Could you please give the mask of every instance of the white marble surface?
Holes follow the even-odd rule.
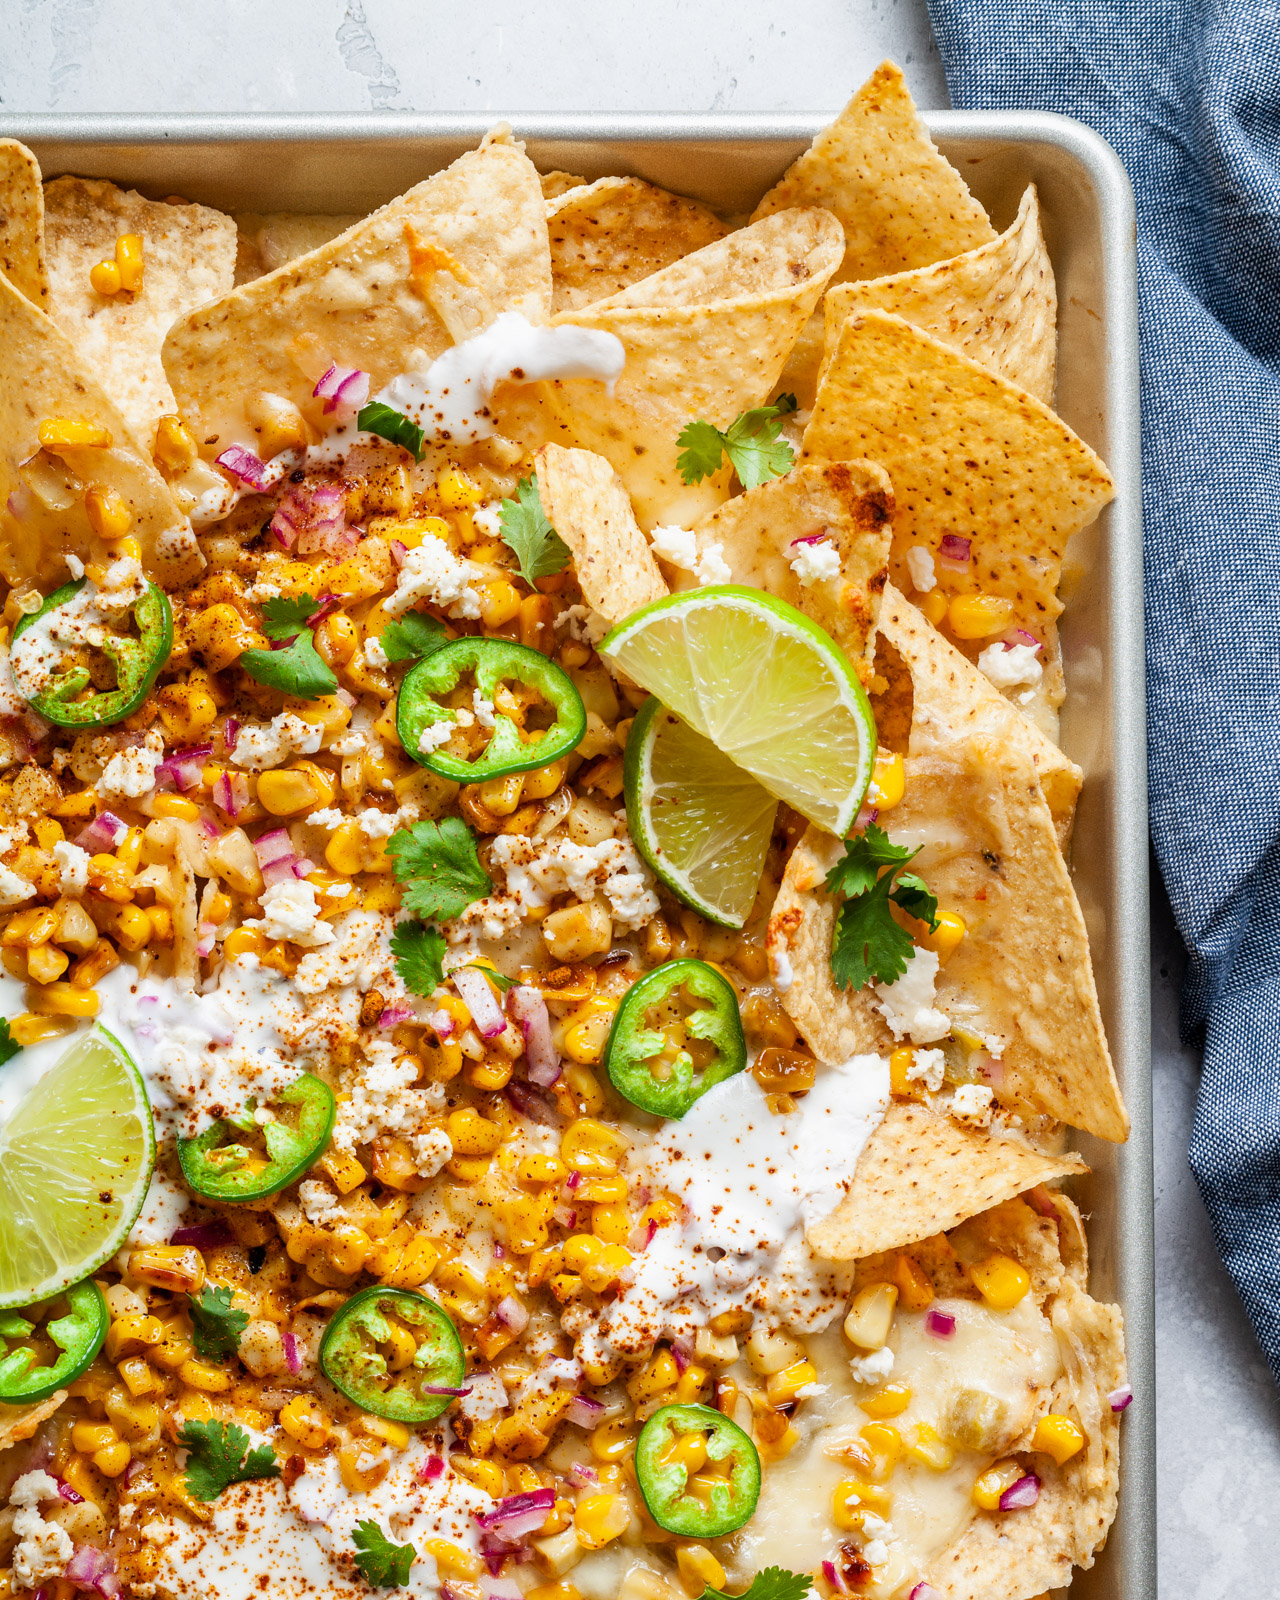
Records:
[[[922,0],[801,0],[788,7],[738,0],[500,0],[462,6],[429,0],[39,0],[0,0],[0,116],[30,111],[475,110],[809,110],[835,108],[884,54],[900,61],[922,106],[946,105],[945,87]],[[1214,1249],[1185,1155],[1198,1073],[1196,1055],[1178,1046],[1176,1023],[1177,942],[1162,899],[1153,911],[1158,1240],[1161,1592],[1181,1600],[1280,1595],[1280,1402]]]

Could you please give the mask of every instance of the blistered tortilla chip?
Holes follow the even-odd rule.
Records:
[[[505,130],[318,249],[240,288],[178,322],[164,343],[164,365],[182,412],[210,460],[234,442],[251,449],[257,441],[249,410],[265,392],[291,402],[304,412],[319,407],[311,392],[331,363],[369,371],[373,393],[416,360],[431,360],[457,340],[478,332],[501,310],[517,310],[535,322],[546,321],[551,291],[544,202],[536,171]]]
[[[44,251],[44,204],[40,170],[34,154],[17,140],[0,140],[0,272],[35,305],[47,310],[48,283]]]
[[[591,185],[571,189],[548,202],[547,213],[553,276],[553,311],[573,310],[610,296],[724,236],[728,229],[710,209],[696,201],[683,198],[636,178],[606,177]]]
[[[619,621],[637,608],[669,592],[635,518],[622,481],[608,461],[592,452],[552,444],[543,447],[536,455],[536,473],[543,510],[572,553],[575,571],[587,605],[610,622]]]
[[[48,312],[93,368],[144,449],[151,450],[159,417],[178,409],[161,361],[161,348],[170,326],[195,308],[227,292],[232,286],[236,247],[236,228],[229,217],[206,206],[154,202],[102,179],[62,177],[46,185],[45,220],[50,290]],[[118,235],[141,235],[143,242],[143,277],[139,290],[106,297],[93,288],[89,274],[96,264],[113,258]]]
[[[1036,770],[1061,842],[1065,847],[1082,781],[1082,772],[975,667],[937,632],[891,583],[885,589],[879,617],[879,636],[905,663],[910,681],[909,740],[904,753],[921,757],[972,736],[986,737],[998,745],[1010,744],[1022,750]],[[881,712],[877,706],[877,726],[881,724]]]
[[[888,469],[897,501],[889,575],[902,591],[912,586],[905,556],[911,545],[922,546],[936,557],[944,534],[971,540],[970,564],[960,584],[1013,600],[1015,621],[1037,631],[1063,609],[1056,595],[1065,547],[1071,535],[1090,522],[1115,492],[1111,476],[1097,455],[1044,404],[896,315],[874,310],[850,315],[844,322],[804,435],[804,457],[822,459],[869,458]],[[946,587],[956,575],[942,570],[938,580]]]
[[[723,430],[744,410],[762,404],[774,387],[792,343],[812,311],[841,254],[840,228],[828,212],[810,210],[784,212],[742,229],[645,278],[608,299],[555,318],[556,323],[603,329],[620,338],[626,350],[626,365],[610,397],[597,382],[574,380],[542,384],[518,392],[525,399],[521,416],[506,421],[503,431],[538,432],[531,443],[556,442],[590,449],[610,460],[623,480],[642,529],[664,523],[687,526],[725,500],[731,476],[727,467],[697,484],[685,485],[677,467],[677,436],[688,422],[701,417]]]
[[[1078,1156],[1044,1154],[1019,1140],[961,1126],[951,1118],[920,1103],[894,1100],[860,1157],[849,1194],[835,1211],[807,1231],[808,1244],[820,1255],[834,1260],[850,1260],[908,1245],[955,1226],[969,1216],[1041,1184],[1088,1170]]]
[[[835,280],[875,278],[920,267],[975,248],[996,238],[988,218],[957,172],[938,151],[915,110],[901,70],[891,62],[883,62],[835,120],[759,202],[754,219],[793,206],[821,206],[835,213],[845,230],[846,250]]]
[[[174,588],[205,565],[187,520],[180,512],[166,483],[134,441],[125,417],[105,393],[96,375],[61,330],[0,275],[0,572],[11,585],[34,578],[46,592],[64,580],[67,553],[84,561],[104,559],[105,547],[88,522],[84,502],[89,489],[115,490],[128,505],[132,519],[129,533],[138,540],[144,568],[155,581]],[[41,422],[64,417],[103,427],[112,441],[108,447],[78,447],[53,454],[41,449],[38,434]]]
[[[874,309],[894,313],[1051,406],[1054,396],[1057,300],[1054,273],[1042,233],[1036,189],[1027,187],[1014,223],[998,238],[961,255],[907,272],[864,282],[833,285],[824,300],[826,344],[834,349],[841,323],[852,313]]]
[[[234,219],[237,231],[235,286],[248,282],[318,248],[354,226],[362,219],[360,214],[310,214],[277,212],[273,213],[236,213]]]
[[[852,661],[867,652],[885,577],[894,496],[886,472],[871,462],[809,463],[731,499],[697,523],[693,530],[701,555],[716,548],[731,570],[731,582],[764,590],[803,611],[833,636]],[[835,577],[802,584],[790,564],[800,547],[794,541],[819,534],[839,551],[842,566]]]
[[[0,1452],[31,1437],[42,1422],[58,1410],[68,1396],[68,1390],[59,1390],[43,1400],[29,1406],[23,1407],[0,1403]]]

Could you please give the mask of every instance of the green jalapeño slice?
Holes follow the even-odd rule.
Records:
[[[576,687],[564,671],[537,650],[509,641],[467,637],[456,639],[413,666],[403,680],[397,702],[397,733],[405,752],[422,765],[453,782],[472,784],[545,766],[574,750],[586,730],[586,712]],[[472,728],[477,722],[492,729],[486,746],[473,760],[449,752],[448,746],[456,728]],[[473,703],[456,707],[446,703],[466,673],[471,673],[476,690]],[[523,729],[494,702],[501,686],[507,687],[506,706],[515,701],[522,707]]]
[[[412,1290],[373,1286],[357,1293],[336,1311],[323,1334],[319,1356],[321,1369],[339,1391],[360,1408],[375,1415],[410,1425],[427,1424],[442,1414],[464,1391],[465,1355],[455,1324],[436,1302]]]
[[[704,962],[689,958],[670,961],[644,975],[627,991],[616,1014],[606,1047],[606,1070],[617,1091],[644,1111],[671,1118],[681,1118],[709,1088],[744,1069],[747,1060],[741,1019],[735,991],[723,975]]]
[[[269,1197],[301,1177],[323,1153],[331,1134],[335,1116],[335,1101],[331,1089],[313,1074],[303,1074],[284,1090],[270,1119],[260,1123],[252,1105],[234,1118],[220,1119],[194,1138],[178,1139],[178,1156],[186,1182],[193,1191],[208,1198],[229,1203],[253,1201]],[[236,1136],[237,1132],[254,1140],[250,1143]]]
[[[76,653],[82,656],[92,647],[107,658],[115,677],[115,688],[94,688],[94,670],[82,660],[53,676],[48,686],[31,696],[30,705],[46,719],[64,728],[83,729],[107,726],[125,719],[141,706],[173,649],[172,608],[163,590],[148,581],[143,594],[130,608],[138,636],[114,632],[102,626],[86,630],[86,640]],[[53,591],[36,613],[23,616],[15,626],[12,646],[16,647],[28,630],[68,604],[82,591],[86,580],[81,577]],[[55,637],[49,641],[53,650],[73,648]]]
[[[701,1540],[725,1535],[742,1527],[754,1513],[761,1487],[761,1468],[758,1453],[749,1435],[721,1413],[705,1405],[665,1405],[651,1416],[638,1435],[634,1461],[637,1481],[650,1515],[659,1526],[676,1535]]]
[[[25,1406],[45,1398],[83,1374],[104,1343],[110,1319],[103,1293],[91,1279],[72,1286],[44,1308],[57,1313],[41,1325],[31,1318],[38,1310],[0,1312],[0,1402]]]

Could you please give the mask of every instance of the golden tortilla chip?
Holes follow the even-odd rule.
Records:
[[[46,185],[45,220],[50,291],[47,311],[94,369],[143,448],[152,450],[157,419],[178,409],[161,361],[161,348],[170,326],[189,312],[227,292],[232,286],[236,248],[236,228],[229,217],[206,206],[153,202],[102,179],[60,178]],[[143,279],[137,292],[105,296],[93,288],[89,274],[94,265],[114,258],[116,238],[127,233],[143,238]]]
[[[937,149],[916,112],[900,68],[888,61],[882,63],[831,125],[822,132],[758,204],[753,220],[793,206],[822,206],[835,214],[846,231],[846,251],[834,281],[871,278],[907,271],[974,249],[997,237],[986,214],[957,173]]]
[[[583,176],[570,173],[561,169],[553,169],[539,175],[544,198],[550,201],[572,189],[588,186],[590,180]]]
[[[35,305],[47,310],[48,281],[44,253],[44,203],[40,170],[34,154],[17,140],[0,140],[0,272]]]
[[[315,384],[332,362],[368,371],[373,393],[406,368],[415,352],[429,361],[459,339],[478,333],[500,310],[517,310],[536,323],[547,320],[551,289],[544,202],[534,166],[504,130],[325,245],[180,320],[164,343],[164,365],[184,417],[210,460],[234,443],[253,449],[257,437],[248,411],[265,392],[307,411],[320,405],[311,395]]]
[[[710,209],[695,200],[685,199],[636,178],[607,177],[584,187],[571,189],[548,201],[547,214],[553,277],[553,311],[573,310],[610,296],[725,236],[728,229]]]
[[[332,215],[277,212],[273,213],[236,213],[234,219],[237,231],[235,286],[248,282],[318,248],[356,225],[361,219],[361,214]]]
[[[867,652],[885,579],[894,498],[887,474],[872,462],[810,463],[734,497],[698,523],[693,529],[700,555],[716,549],[731,571],[731,582],[762,589],[800,609],[826,630],[853,661]],[[800,548],[793,541],[819,533],[840,552],[841,564],[837,576],[803,585],[789,564]]]
[[[804,458],[826,459],[866,458],[881,462],[891,473],[897,504],[889,575],[902,591],[912,587],[906,551],[919,545],[935,556],[948,533],[971,541],[969,568],[961,575],[939,568],[939,588],[977,589],[1012,600],[1015,622],[1040,630],[1062,611],[1056,594],[1067,540],[1095,517],[1115,491],[1111,476],[1097,455],[1042,403],[896,315],[874,310],[850,315],[843,324],[804,435]]]
[[[535,385],[521,392],[521,410],[507,412],[502,431],[520,433],[529,443],[557,442],[589,449],[611,460],[628,491],[639,523],[647,531],[661,522],[687,526],[727,498],[729,467],[695,485],[685,485],[677,467],[677,436],[688,422],[699,417],[725,429],[742,411],[761,404],[773,389],[789,351],[840,258],[841,234],[835,219],[821,210],[782,212],[727,236],[605,300],[555,318],[556,323],[603,329],[620,338],[627,352],[626,366],[610,397],[595,381],[571,380]]]
[[[34,578],[46,592],[62,581],[69,552],[83,561],[102,561],[105,547],[88,522],[84,497],[90,489],[113,490],[123,497],[132,515],[131,535],[137,539],[148,576],[172,589],[204,567],[195,538],[163,478],[133,440],[127,421],[103,390],[96,375],[61,330],[0,275],[0,573],[12,585]],[[77,446],[54,454],[40,448],[39,424],[54,417],[84,422],[104,429],[112,442],[106,447]]]
[[[607,460],[588,451],[549,444],[537,452],[536,473],[542,505],[548,519],[572,552],[576,574],[587,604],[612,624],[641,606],[669,592],[639,527],[621,479]]]
[[[1054,397],[1057,298],[1054,275],[1041,228],[1036,189],[1027,187],[1016,220],[1003,235],[961,255],[907,272],[864,282],[833,285],[824,299],[826,345],[833,350],[841,323],[852,313],[875,309],[896,314],[1051,406]]]
[[[0,1452],[31,1437],[42,1422],[58,1410],[68,1396],[68,1390],[59,1390],[43,1400],[29,1406],[21,1407],[0,1403]]]
[[[1047,1155],[1014,1138],[963,1127],[948,1116],[919,1103],[894,1100],[860,1157],[849,1193],[836,1210],[807,1231],[808,1242],[817,1253],[832,1260],[850,1260],[906,1246],[955,1226],[975,1212],[1006,1201],[1034,1186],[1089,1170],[1076,1155]]]

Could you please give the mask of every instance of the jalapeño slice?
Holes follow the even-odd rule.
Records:
[[[413,666],[403,680],[397,700],[396,730],[404,751],[420,764],[455,783],[470,784],[546,766],[575,749],[586,730],[586,712],[576,687],[564,671],[537,650],[506,640],[466,637],[454,640]],[[465,707],[456,710],[443,702],[469,671],[482,698],[491,704],[500,685],[508,681],[535,691],[531,716],[554,715],[537,740],[526,742],[514,720],[495,709],[488,747],[474,761],[453,755],[431,742],[474,714]]]
[[[115,689],[96,691],[78,699],[93,681],[90,669],[82,663],[56,676],[51,684],[31,697],[30,705],[46,719],[62,727],[81,729],[108,726],[126,718],[141,706],[172,650],[173,638],[172,610],[166,594],[156,585],[147,581],[145,593],[130,608],[138,630],[138,637],[103,630],[99,647],[115,671]],[[15,626],[13,637],[14,646],[31,626],[73,600],[87,581],[81,577],[53,591],[36,613],[23,616]]]
[[[672,1118],[682,1117],[709,1088],[744,1069],[747,1057],[736,993],[724,975],[700,960],[686,958],[669,961],[641,977],[626,993],[615,1017],[606,1047],[606,1070],[617,1091],[645,1111]]]
[[[322,1338],[319,1355],[321,1369],[338,1390],[359,1407],[375,1415],[411,1425],[426,1424],[441,1415],[462,1392],[466,1358],[454,1322],[436,1302],[412,1290],[375,1286],[359,1291],[334,1313]],[[417,1352],[406,1361],[404,1353],[406,1331]]]
[[[46,1322],[42,1328],[18,1311],[0,1312],[0,1402],[24,1406],[45,1398],[82,1375],[103,1345],[108,1328],[109,1316],[104,1296],[93,1280],[87,1279],[63,1292],[52,1304],[55,1309],[65,1303],[66,1312]],[[48,1341],[59,1351],[52,1360],[42,1359],[41,1345]]]
[[[286,1114],[265,1122],[260,1129],[266,1152],[241,1142],[223,1142],[242,1122],[246,1131],[259,1127],[252,1115],[235,1120],[220,1119],[194,1138],[178,1139],[178,1154],[184,1177],[191,1190],[208,1198],[231,1203],[258,1200],[274,1194],[300,1177],[320,1156],[329,1140],[335,1117],[334,1095],[327,1085],[312,1074],[302,1074],[280,1095],[278,1104]]]
[[[670,1533],[699,1540],[718,1537],[742,1527],[752,1516],[760,1494],[761,1470],[758,1453],[750,1437],[733,1422],[709,1406],[668,1404],[650,1416],[638,1436],[634,1461],[637,1481],[652,1519]],[[685,1445],[677,1452],[676,1443],[691,1436],[701,1436],[702,1465],[696,1465],[700,1447]]]

